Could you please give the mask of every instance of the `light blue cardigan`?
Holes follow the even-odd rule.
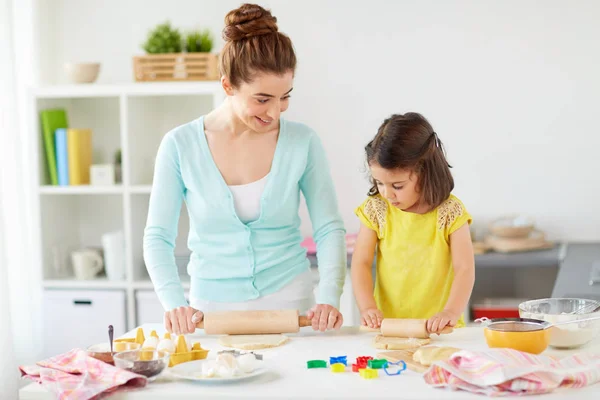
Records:
[[[217,302],[238,302],[257,298],[277,291],[310,267],[305,250],[300,244],[302,240],[299,215],[300,191],[304,195],[314,231],[320,275],[317,303],[331,305],[338,308],[346,273],[347,264],[344,225],[338,209],[337,200],[325,152],[317,134],[305,125],[280,119],[280,131],[271,170],[261,201],[261,216],[255,221],[245,224],[240,221],[235,211],[232,195],[213,159],[204,132],[203,117],[167,132],[162,140],[158,150],[143,243],[145,263],[159,299],[166,310],[187,304],[173,255],[182,200],[185,200],[190,220],[188,243],[191,255],[187,271],[191,277],[190,297]]]

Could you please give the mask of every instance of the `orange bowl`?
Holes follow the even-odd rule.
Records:
[[[503,331],[487,327],[483,329],[487,344],[491,348],[508,348],[533,354],[540,354],[548,347],[550,339],[550,333],[548,329],[542,329],[527,331]]]

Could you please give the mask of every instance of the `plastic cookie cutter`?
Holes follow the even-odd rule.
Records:
[[[226,353],[232,354],[234,356],[238,356],[242,353],[237,350],[220,350],[222,351],[218,351],[217,354],[221,354]]]
[[[370,359],[372,360],[368,360],[367,367],[373,369],[381,369],[387,367],[388,363],[388,361],[384,359]]]
[[[369,356],[361,356],[356,358],[356,363],[352,365],[352,371],[355,372],[359,372],[361,368],[362,369],[366,369],[368,365],[368,361],[373,359],[373,357]]]
[[[262,354],[258,354],[253,352],[248,353],[251,354],[253,354],[255,356],[256,360],[260,360],[261,361],[263,360],[263,356]]]
[[[308,369],[319,368],[327,368],[327,362],[324,360],[311,360],[307,361],[307,367]]]
[[[346,366],[344,364],[340,363],[333,363],[335,364],[331,364],[330,368],[333,373],[338,373],[345,372],[345,370]]]
[[[329,363],[333,365],[334,364],[339,363],[345,365],[343,366],[347,366],[347,356],[339,356],[337,357],[330,357],[330,359]]]
[[[367,368],[363,368],[365,369],[360,369],[360,371],[359,373],[362,378],[367,379],[373,379],[378,377],[378,371],[375,369]]]
[[[397,362],[388,362],[383,368],[384,372],[389,376],[394,376],[399,375],[404,371],[406,370],[407,366],[405,362],[401,360]],[[392,372],[388,371],[389,366],[398,366],[401,365],[401,367],[395,368],[396,370]]]

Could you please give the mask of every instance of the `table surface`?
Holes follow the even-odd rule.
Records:
[[[348,355],[348,361],[363,355],[376,356],[377,350],[371,346],[374,333],[361,331],[355,327],[345,327],[337,331],[315,332],[310,328],[303,328],[300,333],[289,335],[290,341],[281,347],[255,351],[261,354],[270,367],[268,373],[247,380],[222,384],[176,380],[165,373],[143,388],[114,394],[110,399],[147,400],[172,399],[180,400],[201,398],[238,399],[246,398],[267,399],[295,399],[308,398],[331,399],[365,398],[442,399],[481,399],[486,397],[461,391],[454,391],[428,386],[420,374],[407,370],[399,376],[388,376],[382,373],[378,379],[366,380],[351,372],[334,374],[328,369],[306,369],[306,361],[313,359],[329,360],[330,356]],[[469,327],[456,330],[453,334],[432,337],[432,344],[436,344],[474,350],[487,350],[481,327]],[[563,389],[542,396],[543,399],[584,398],[594,398],[600,391],[600,384],[577,389]],[[40,385],[33,383],[21,388],[19,400],[38,400],[53,399],[52,395]],[[225,349],[217,343],[217,336],[205,336],[200,330],[189,338],[201,342],[202,347],[210,350],[208,358],[216,358],[216,352]],[[583,350],[600,353],[600,337],[580,350],[556,350],[549,347],[543,354],[567,356]],[[164,330],[160,324],[148,324],[141,326],[147,336],[154,329],[162,337]],[[135,337],[135,330],[128,333],[125,337]]]

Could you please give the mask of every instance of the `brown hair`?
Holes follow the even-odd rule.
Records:
[[[368,165],[375,163],[386,169],[409,169],[418,175],[417,189],[421,194],[422,200],[433,209],[437,207],[448,198],[454,187],[454,181],[450,170],[451,166],[447,162],[443,145],[430,124],[421,114],[411,113],[392,115],[383,122],[373,140],[369,142],[365,148]],[[372,196],[379,193],[376,185],[372,181],[373,185],[368,194]]]
[[[220,63],[219,67],[221,75],[226,76],[235,88],[242,82],[251,82],[255,74],[261,72],[267,72],[281,75],[289,71],[295,72],[296,58],[292,43],[289,37],[278,31],[277,20],[269,11],[256,4],[243,4],[242,6],[229,12],[225,18],[225,27],[222,33],[225,44],[221,52]]]

